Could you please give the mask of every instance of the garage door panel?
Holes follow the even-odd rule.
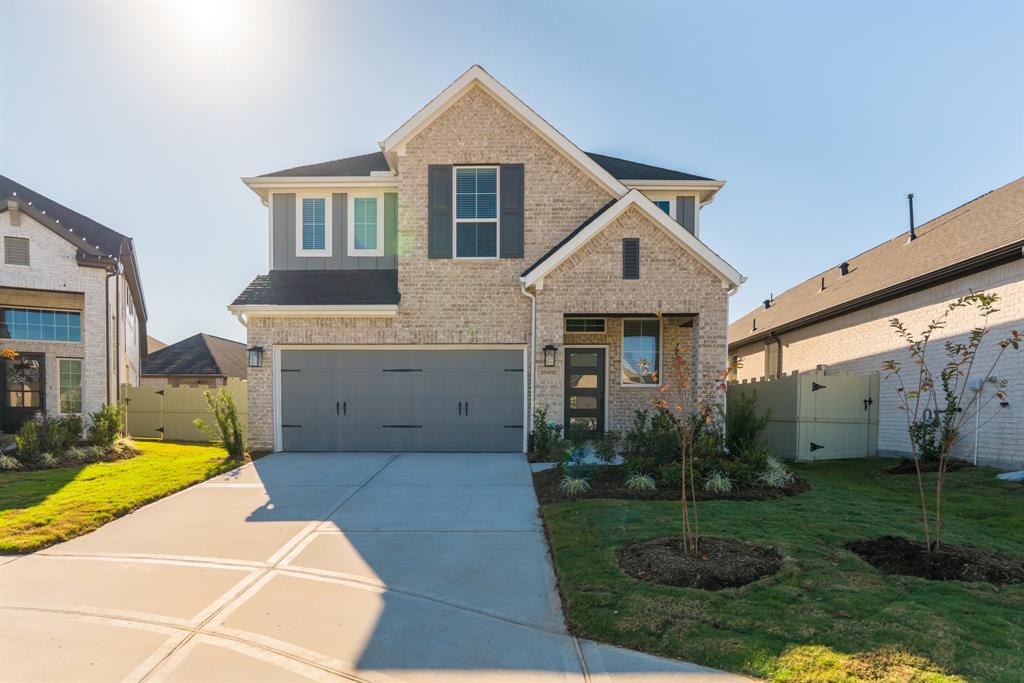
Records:
[[[399,451],[404,450],[521,451],[523,440],[523,379],[521,350],[484,350],[363,349],[357,350],[282,350],[282,370],[291,370],[281,374],[282,425],[297,425],[282,428],[284,449],[293,450]]]

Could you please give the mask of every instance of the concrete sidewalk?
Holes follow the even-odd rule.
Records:
[[[355,681],[424,683],[701,681],[732,682],[745,678],[576,639],[566,633],[527,463],[517,454],[277,454],[159,501],[81,538],[0,565],[0,681]]]

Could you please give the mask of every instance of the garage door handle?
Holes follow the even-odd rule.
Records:
[[[469,414],[469,403],[467,400],[465,403],[465,415],[468,416]]]
[[[347,416],[347,402],[343,402],[342,405],[342,410],[343,414]]]
[[[336,402],[336,414],[339,415],[340,415],[340,402]]]
[[[461,417],[462,413],[462,403],[460,400],[458,403],[458,413]]]

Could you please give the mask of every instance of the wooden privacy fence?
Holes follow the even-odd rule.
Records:
[[[825,374],[819,372],[795,373],[775,379],[733,382],[728,385],[727,396],[730,403],[740,396],[756,393],[759,415],[772,412],[764,435],[769,448],[775,454],[789,459],[812,460],[873,456],[877,454],[878,426],[879,375]]]
[[[213,424],[213,417],[203,392],[208,390],[215,393],[218,389],[192,387],[125,386],[125,405],[126,429],[132,437],[161,439],[179,441],[207,442],[210,438],[194,426],[193,420],[198,417],[208,424]],[[233,398],[238,411],[240,424],[247,425],[247,385],[245,380],[229,379],[225,389]]]

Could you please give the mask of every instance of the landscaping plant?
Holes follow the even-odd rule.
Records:
[[[656,490],[656,483],[654,478],[650,475],[642,473],[633,473],[627,477],[625,483],[628,490],[641,492],[646,491],[652,491]]]
[[[238,458],[245,454],[245,442],[236,407],[232,395],[222,388],[216,394],[209,391],[203,392],[214,418],[214,426],[208,426],[199,418],[194,419],[194,424],[198,429],[206,434],[219,445],[225,448],[231,457]]]
[[[88,439],[90,445],[106,448],[110,447],[122,431],[122,423],[120,411],[117,405],[105,404],[100,410],[90,414],[90,425]]]
[[[900,362],[888,359],[884,365],[888,377],[895,378],[899,406],[905,413],[917,480],[925,543],[930,554],[941,548],[943,489],[951,452],[958,440],[985,425],[975,423],[975,413],[995,400],[1006,401],[1006,380],[997,381],[997,390],[983,400],[983,391],[972,391],[967,387],[972,376],[988,383],[1006,350],[1020,350],[1023,334],[1016,330],[997,342],[998,349],[990,363],[981,362],[978,355],[989,332],[989,317],[996,312],[997,295],[980,292],[973,292],[951,302],[941,316],[930,322],[921,334],[911,333],[899,319],[894,317],[889,322],[908,350],[912,365],[906,372]],[[972,310],[980,320],[970,331],[966,342],[944,341],[940,367],[928,355],[928,349],[934,335],[945,329],[951,314],[961,309]],[[937,448],[938,470],[930,512],[921,467],[921,458],[928,453],[929,442]],[[928,434],[921,426],[927,410],[937,419],[937,440],[922,438]],[[986,371],[976,372],[976,365]]]

